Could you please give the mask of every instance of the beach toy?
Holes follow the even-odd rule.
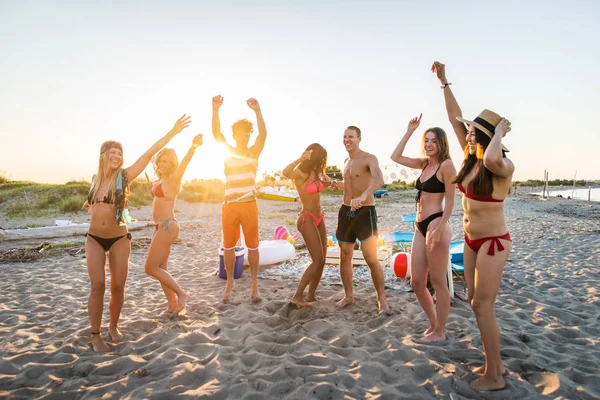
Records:
[[[243,271],[243,267],[245,248],[241,247],[235,247],[235,254],[234,275],[234,279],[238,279],[242,275]],[[220,247],[219,252],[220,260],[219,277],[222,279],[227,279],[227,274],[225,269],[224,258],[224,249]]]
[[[380,235],[378,238],[378,242],[377,243],[378,247],[382,247],[385,243],[383,236]]]
[[[403,222],[416,222],[416,213],[411,213],[413,214],[403,214],[401,217]]]
[[[396,276],[402,279],[406,279],[410,278],[410,257],[411,257],[410,253],[403,252],[399,252],[392,255],[390,265],[393,269]]]
[[[260,241],[258,249],[259,253],[259,266],[262,266],[275,264],[292,259],[295,255],[295,247],[289,242],[285,240],[275,240],[271,241]],[[244,256],[244,265],[248,265],[247,250],[248,249],[244,248],[245,255]]]
[[[300,232],[296,232],[296,234],[292,235],[290,233],[286,227],[281,225],[275,229],[274,234],[274,240],[285,240],[292,244],[296,242],[300,235]]]

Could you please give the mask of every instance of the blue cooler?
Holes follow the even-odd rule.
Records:
[[[235,254],[234,275],[234,279],[238,279],[242,275],[243,271],[243,265],[245,252],[243,247],[235,247]],[[219,276],[222,279],[227,279],[227,274],[225,269],[224,260],[224,249],[220,247],[219,254],[220,261]]]

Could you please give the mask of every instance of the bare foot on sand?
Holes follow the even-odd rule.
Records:
[[[430,326],[424,333],[423,336],[426,336],[430,334],[430,333],[434,331],[434,327]]]
[[[258,287],[258,283],[257,282],[251,284],[250,297],[250,301],[253,305],[254,304],[261,302],[262,300],[259,295]]]
[[[109,352],[110,350],[109,346],[105,343],[101,336],[101,334],[92,334],[91,337],[91,343],[93,351],[96,352],[100,353]]]
[[[228,281],[222,297],[222,302],[225,304],[229,303],[229,302],[233,288],[234,288],[234,284],[233,282],[229,283],[229,281]]]
[[[312,294],[313,295],[309,294],[308,294],[305,299],[308,302],[314,302],[318,301],[318,297],[317,299],[316,295]]]
[[[391,315],[390,310],[390,308],[387,302],[387,300],[384,300],[380,302],[378,300],[378,315],[383,315],[387,316]]]
[[[444,341],[446,340],[445,334],[443,333],[438,332],[434,330],[426,335],[419,341],[423,343],[428,343]]]
[[[473,370],[472,372],[476,374],[478,374],[485,375],[486,371],[485,364],[481,366],[474,369]],[[507,372],[504,366],[502,366],[501,373],[502,377],[503,376],[507,374]]]
[[[346,296],[336,304],[336,308],[339,309],[346,307],[347,305],[354,304],[354,300],[353,297],[348,297]]]
[[[301,296],[299,298],[295,296],[290,299],[290,304],[294,305],[300,308],[306,307],[308,308],[312,308],[312,305],[308,302]]]
[[[124,335],[119,331],[117,327],[109,327],[109,334],[113,343],[118,343],[123,341]]]
[[[498,379],[493,379],[484,375],[471,382],[471,387],[477,391],[488,391],[499,390],[504,389],[506,385],[505,380],[501,377]]]
[[[173,313],[176,309],[178,304],[177,303],[177,299],[176,297],[172,297],[174,298],[168,300],[168,304],[167,313]]]
[[[189,299],[189,295],[186,294],[188,293],[184,293],[180,298],[179,296],[177,303],[177,307],[174,311],[174,315],[178,315],[184,311],[186,307],[187,303]]]

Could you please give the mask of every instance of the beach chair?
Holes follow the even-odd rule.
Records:
[[[448,266],[447,271],[447,276],[449,288],[450,298],[454,298],[453,274],[462,275],[464,272],[463,253],[464,255],[464,242],[451,242],[450,247],[450,254]]]

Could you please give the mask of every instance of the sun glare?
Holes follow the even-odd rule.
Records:
[[[208,143],[197,149],[195,157],[197,160],[196,167],[190,176],[190,179],[198,178],[199,179],[212,179],[214,178],[224,180],[224,161],[228,154],[229,153],[226,146],[216,143]]]

